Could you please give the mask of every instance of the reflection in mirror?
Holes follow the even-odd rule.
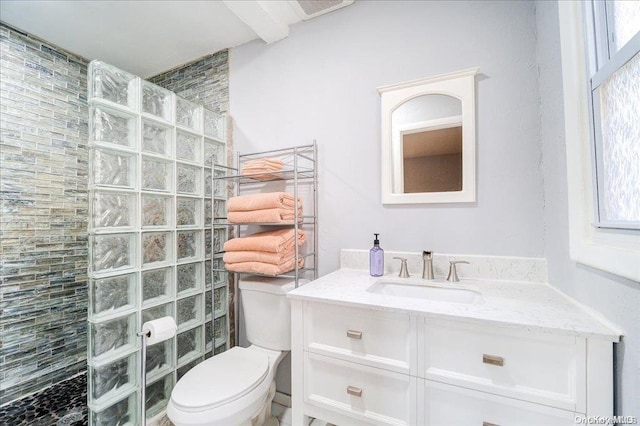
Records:
[[[392,114],[392,138],[394,162],[394,193],[412,193],[462,191],[462,104],[460,100],[452,96],[436,94],[429,94],[416,97],[400,105]]]
[[[465,70],[387,86],[378,87],[381,97],[382,199],[383,204],[475,202],[475,78],[478,68]]]

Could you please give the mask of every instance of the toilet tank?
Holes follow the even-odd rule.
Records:
[[[291,323],[290,302],[285,295],[296,287],[293,279],[271,278],[255,276],[241,276],[239,284],[247,339],[250,343],[266,349],[287,351],[291,349]]]

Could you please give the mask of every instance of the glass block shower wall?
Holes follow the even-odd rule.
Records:
[[[95,60],[88,67],[90,165],[89,193],[90,199],[89,228],[89,302],[88,399],[90,423],[94,425],[114,425],[137,424],[139,419],[140,365],[140,342],[136,335],[144,322],[168,315],[174,317],[179,328],[176,337],[147,348],[146,369],[147,378],[146,397],[147,418],[156,415],[166,407],[174,383],[189,369],[203,360],[226,349],[228,340],[227,299],[227,278],[211,271],[222,268],[212,254],[221,250],[228,231],[225,227],[213,227],[212,208],[226,210],[226,188],[212,181],[212,164],[226,164],[225,118],[133,75]]]

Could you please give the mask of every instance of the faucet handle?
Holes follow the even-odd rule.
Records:
[[[461,263],[465,264],[469,264],[469,262],[467,261],[449,261],[450,265],[449,273],[447,277],[447,281],[454,282],[459,282],[459,278],[457,274],[456,265],[457,264]]]
[[[407,260],[406,258],[398,257],[393,257],[393,259],[397,259],[401,261],[401,267],[399,275],[399,277],[406,278],[410,277],[407,266]]]

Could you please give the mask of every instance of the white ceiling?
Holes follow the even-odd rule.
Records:
[[[306,15],[296,1],[274,0],[203,1],[199,0],[130,1],[122,0],[0,0],[0,20],[18,29],[36,36],[90,60],[99,59],[145,78],[155,75],[209,54],[259,38],[269,43],[282,39],[288,35],[289,25],[318,15]],[[341,2],[328,2],[328,8],[320,14],[351,4],[352,0]]]

